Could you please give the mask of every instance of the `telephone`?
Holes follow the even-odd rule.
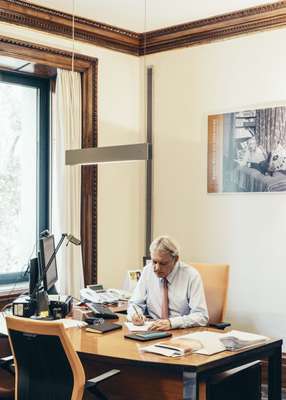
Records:
[[[120,289],[108,289],[109,294],[110,293],[118,296],[119,300],[127,300],[131,297],[131,293],[129,291]]]
[[[104,303],[108,304],[117,303],[119,299],[118,295],[116,295],[104,290],[100,290],[100,292],[95,291],[89,288],[85,288],[80,290],[81,299],[89,301],[93,303],[99,303],[104,304]]]

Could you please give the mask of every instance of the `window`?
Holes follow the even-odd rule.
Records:
[[[0,284],[2,289],[8,285],[13,288],[18,283],[28,279],[26,271],[29,259],[37,254],[37,240],[41,231],[48,228],[49,224],[49,160],[50,156],[49,133],[49,80],[0,71],[0,208]]]

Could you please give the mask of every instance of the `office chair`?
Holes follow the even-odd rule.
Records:
[[[13,358],[8,356],[12,355],[11,354],[11,350],[8,338],[9,337],[0,335],[0,393],[0,399],[10,400],[14,399],[15,389],[15,378],[13,368],[12,369]]]
[[[84,370],[80,360],[68,336],[62,323],[55,321],[42,321],[12,316],[8,316],[6,319],[10,342],[15,363],[16,379],[16,400],[82,400],[85,388],[92,392],[96,399],[107,399],[96,386],[100,382],[109,378],[120,372],[119,370],[111,370],[92,379],[86,382]]]
[[[206,299],[209,315],[209,324],[218,324],[224,321],[225,314],[227,301],[227,294],[229,278],[229,265],[223,264],[215,264],[193,263],[190,264],[196,269],[197,269],[201,276],[203,283]]]

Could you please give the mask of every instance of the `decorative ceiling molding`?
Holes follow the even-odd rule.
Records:
[[[79,17],[75,17],[75,39],[88,43],[137,56],[165,51],[173,49],[206,43],[233,37],[238,35],[286,26],[286,0],[274,3],[250,8],[196,21],[173,26],[144,33],[138,33]],[[11,23],[71,38],[72,34],[72,15],[26,2],[22,0],[0,0],[0,21]]]
[[[156,30],[148,32],[144,35],[144,40],[140,40],[140,47],[139,54],[150,54],[173,49],[206,43],[233,37],[238,35],[286,26],[286,1],[280,1],[267,5],[254,7],[217,16]]]
[[[2,21],[27,27],[70,38],[72,38],[72,15],[26,2],[21,0],[0,0],[0,21]],[[78,17],[75,17],[75,39],[87,42],[91,44],[134,55],[138,55],[140,34],[105,24]]]

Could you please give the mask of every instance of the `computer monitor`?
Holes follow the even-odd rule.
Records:
[[[36,290],[41,280],[39,267],[38,258],[33,258],[30,260],[29,267],[29,295],[32,297],[34,297],[36,292]]]
[[[57,281],[58,280],[57,267],[55,252],[54,234],[40,239],[40,252],[42,271],[43,276],[42,277],[45,291],[49,291]],[[45,273],[46,268],[49,263],[49,267]],[[50,264],[51,257],[54,258]]]

